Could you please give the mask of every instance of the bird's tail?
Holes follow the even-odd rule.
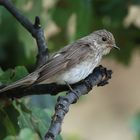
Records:
[[[38,79],[39,75],[37,72],[34,72],[30,74],[25,77],[24,78],[17,81],[1,89],[0,90],[0,94],[7,91],[12,90],[18,87],[22,87],[26,86],[24,87],[29,86],[32,84]]]

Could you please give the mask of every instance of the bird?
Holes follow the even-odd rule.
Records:
[[[120,49],[116,46],[115,39],[113,35],[113,34],[105,29],[101,29],[96,31],[95,31],[84,37],[64,47],[57,52],[53,54],[45,64],[36,70],[25,77],[1,89],[0,88],[0,93],[8,91],[14,89],[18,87],[27,87],[31,86],[35,84],[47,84],[54,83],[62,85],[69,84],[73,84],[78,82],[86,78],[94,69],[100,62],[103,56],[108,54],[112,48]]]

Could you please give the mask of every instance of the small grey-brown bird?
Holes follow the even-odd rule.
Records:
[[[44,84],[51,83],[64,84],[68,83],[69,84],[73,84],[82,80],[88,76],[99,63],[101,60],[102,56],[108,54],[112,48],[115,48],[120,49],[116,46],[114,36],[108,31],[104,29],[103,30],[99,30],[95,31],[87,36],[84,37],[71,44],[66,46],[59,51],[52,55],[46,63],[41,67],[35,71],[28,75],[22,79],[16,82],[1,89],[0,88],[0,93],[17,87],[26,86],[30,86],[33,84]]]

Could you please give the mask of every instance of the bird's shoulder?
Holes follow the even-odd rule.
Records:
[[[52,59],[60,57],[70,58],[71,55],[74,54],[78,55],[79,54],[83,52],[87,52],[85,51],[90,52],[88,51],[92,50],[92,43],[91,45],[90,41],[86,40],[79,39],[81,40],[79,40],[64,47],[57,52],[52,55],[50,59]]]

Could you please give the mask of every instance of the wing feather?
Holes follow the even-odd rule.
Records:
[[[47,64],[43,66],[41,71],[40,74],[39,78],[38,78],[36,83],[41,83],[46,80],[52,77],[52,76],[61,72],[63,72],[68,68],[72,67],[75,64],[77,64],[83,60],[81,59],[83,59],[88,56],[91,51],[92,50],[88,50],[90,49],[89,44],[85,44],[85,43],[81,41],[82,42],[78,42],[65,47],[65,48],[60,51],[51,58]],[[67,51],[68,50],[70,51]]]
[[[21,87],[28,86],[32,84],[37,80],[39,76],[37,72],[34,72],[21,79],[5,87],[1,89],[0,88],[0,93],[2,92],[6,92],[5,91],[13,89],[17,87]]]
[[[85,43],[85,41],[79,40],[78,41],[63,48],[57,53],[53,55],[47,63],[37,70],[23,78],[24,79],[19,80],[12,84],[7,86],[4,88],[0,89],[0,93],[5,91],[10,90],[17,87],[24,86],[28,86],[35,83],[40,83],[50,78],[54,75],[64,71],[68,68],[72,67],[73,65],[77,64],[87,57],[91,51],[91,47],[90,47],[89,43]]]

